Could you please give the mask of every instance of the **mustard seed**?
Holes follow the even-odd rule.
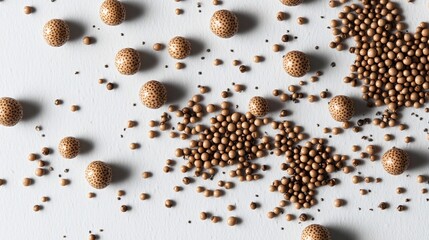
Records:
[[[232,216],[227,219],[227,224],[230,226],[234,226],[236,225],[238,221],[236,217]]]
[[[143,178],[146,179],[151,177],[152,176],[151,172],[143,172],[142,175]]]
[[[24,178],[23,180],[23,184],[25,187],[29,186],[33,184],[33,179],[29,178]]]
[[[96,194],[92,192],[89,192],[87,195],[88,198],[92,198],[96,197]]]
[[[118,190],[117,195],[118,196],[120,197],[125,195],[126,194],[124,190]]]
[[[46,202],[50,200],[49,197],[45,196],[44,195],[41,199],[42,202]]]
[[[217,223],[221,221],[221,218],[217,216],[213,216],[212,215],[211,220],[213,223]]]
[[[223,61],[219,59],[214,59],[213,61],[213,65],[217,66],[223,64]]]
[[[41,153],[44,155],[49,155],[50,153],[50,149],[46,147],[44,147],[41,149]]]
[[[344,203],[345,202],[341,199],[335,199],[334,202],[334,206],[338,208],[338,207],[342,207]]]
[[[82,42],[86,45],[90,45],[92,42],[90,37],[89,36],[85,36],[84,38],[83,36]]]
[[[141,201],[148,199],[149,197],[149,195],[145,193],[141,193],[139,196],[140,200],[143,200]]]
[[[88,238],[88,240],[96,240],[96,235],[92,234],[90,234]]]
[[[164,45],[161,43],[155,43],[152,48],[153,48],[154,51],[160,51],[164,49]]]
[[[33,211],[37,212],[41,210],[41,206],[39,205],[34,205],[33,207]]]
[[[37,168],[35,171],[35,175],[39,177],[43,176],[45,172],[43,168]]]
[[[137,143],[131,143],[129,146],[129,147],[131,150],[135,150],[135,149],[139,148],[139,144]]]
[[[286,214],[285,217],[286,221],[291,221],[295,219],[295,216],[292,214]]]
[[[25,6],[24,9],[24,13],[28,15],[29,13],[30,15],[33,11],[33,7],[29,6]]]
[[[280,45],[276,44],[275,43],[272,47],[272,51],[275,52],[279,52],[281,48]]]
[[[426,181],[426,177],[422,175],[418,175],[417,177],[417,181],[418,183],[422,183]]]
[[[169,208],[173,207],[174,203],[172,200],[168,199],[165,201],[165,205],[168,209]]]
[[[199,216],[201,220],[206,220],[208,218],[208,214],[205,212],[201,212]]]
[[[32,153],[28,155],[28,159],[29,161],[33,161],[37,159],[38,158],[37,154]]]
[[[250,208],[253,210],[255,210],[257,208],[257,204],[255,202],[251,202],[250,204]]]
[[[121,205],[120,210],[122,212],[127,212],[128,210],[128,206],[124,205]]]

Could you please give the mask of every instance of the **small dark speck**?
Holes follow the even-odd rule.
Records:
[[[168,68],[168,65],[165,65],[165,68]]]
[[[201,10],[197,11],[200,13],[201,13]]]
[[[237,108],[239,108],[239,105],[234,106]]]
[[[267,43],[270,41],[267,39],[264,41]]]
[[[97,30],[100,30],[100,28],[97,28]]]
[[[107,64],[103,67],[108,68],[109,66]]]
[[[191,220],[189,220],[188,223],[191,224]]]
[[[232,49],[230,49],[230,52],[234,52],[234,50]]]
[[[146,44],[144,40],[142,43],[142,45],[145,45]]]
[[[103,232],[104,230],[105,229],[100,229],[100,232]]]
[[[204,60],[205,58],[206,57],[201,57],[201,60]]]
[[[77,71],[76,70],[75,75],[79,74],[79,71]]]
[[[296,36],[294,36],[294,39],[298,39],[298,37]]]
[[[291,30],[287,30],[287,33],[291,32],[289,31]]]
[[[45,134],[40,135],[43,137],[45,137]]]
[[[259,197],[259,195],[257,194],[255,194],[255,197]]]
[[[320,212],[320,209],[317,209],[318,212]]]
[[[57,176],[61,178],[61,174],[60,174]]]
[[[198,72],[199,75],[203,75],[202,74],[201,70],[200,72]]]
[[[323,19],[325,17],[323,16],[319,16]]]
[[[222,172],[222,174],[226,174],[226,172]]]
[[[359,211],[361,210],[360,206],[359,209],[358,207]]]
[[[121,36],[124,36],[124,33],[121,33]]]
[[[317,127],[320,127],[320,124],[317,124]]]
[[[368,210],[373,211],[373,209],[371,208]]]
[[[330,65],[331,67],[335,67],[336,65],[335,61],[334,63],[333,61]]]

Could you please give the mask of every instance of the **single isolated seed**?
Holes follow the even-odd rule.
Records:
[[[235,226],[237,224],[238,220],[236,217],[232,216],[227,219],[227,224],[230,226]]]
[[[284,69],[290,76],[295,77],[301,77],[305,75],[306,73],[310,71],[310,61],[306,54],[302,52],[298,51],[291,51],[287,53],[283,59],[283,67]]]
[[[91,38],[92,37],[86,36],[84,38],[83,36],[82,42],[86,45],[90,45],[92,43]]]
[[[24,13],[28,15],[29,13],[30,15],[33,11],[33,7],[29,6],[25,6],[24,9]]]

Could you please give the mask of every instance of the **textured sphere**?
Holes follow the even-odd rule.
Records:
[[[91,186],[97,189],[102,189],[106,187],[111,183],[112,177],[112,171],[111,167],[107,164],[101,161],[92,161],[87,167],[85,171],[85,175],[86,179]]]
[[[389,150],[383,154],[382,159],[382,164],[385,171],[392,175],[399,175],[401,174],[408,168],[409,164],[409,157],[406,151],[403,150],[395,147],[394,147]]]
[[[310,61],[306,54],[302,52],[298,51],[291,51],[287,53],[283,59],[283,67],[286,72],[291,76],[296,77],[301,77],[305,75],[306,73],[310,71]]]
[[[307,226],[302,232],[301,236],[301,240],[333,240],[329,231],[326,227],[317,224],[314,224]]]
[[[12,98],[6,97],[2,97],[4,98],[0,98],[0,125],[10,127],[15,125],[22,119],[23,115],[23,109],[20,103],[16,100]]]
[[[157,109],[161,107],[167,100],[167,91],[165,87],[162,83],[155,80],[151,80],[146,83],[141,87],[140,92],[140,97],[142,104],[149,108],[153,109]]]
[[[64,137],[60,142],[58,146],[58,149],[62,157],[69,159],[75,158],[79,153],[80,151],[80,144],[79,140],[73,137]]]
[[[226,10],[219,10],[215,12],[211,18],[210,24],[210,28],[213,33],[218,36],[222,38],[230,38],[235,35],[238,31],[239,23],[238,24],[238,19],[236,15],[230,11]]]
[[[302,4],[304,0],[280,0],[280,3],[281,1],[284,5],[289,6],[296,6],[301,4],[301,2]]]
[[[60,19],[52,19],[45,24],[43,30],[43,35],[47,43],[51,46],[55,47],[59,47],[63,45],[69,40],[70,36],[70,31],[69,27],[66,22]]]
[[[354,113],[354,105],[352,99],[346,96],[340,95],[339,95],[332,98],[329,103],[329,111],[333,119],[340,122],[345,122],[351,119]]]
[[[122,4],[122,3],[116,0],[106,0],[101,5],[99,14],[101,19],[105,24],[110,25],[112,26],[121,24],[125,19],[126,13],[125,8]]]
[[[190,55],[191,53],[191,43],[185,38],[180,36],[176,36],[169,41],[168,48],[168,52],[170,56],[176,59],[183,59]]]
[[[251,114],[257,117],[262,117],[266,115],[268,111],[268,103],[266,99],[262,97],[258,96],[256,96],[250,99],[252,100],[249,101],[249,105],[248,107]]]
[[[115,60],[115,64],[117,69],[121,74],[126,75],[132,75],[139,71],[141,65],[141,61],[139,53],[134,49],[132,48],[124,48],[119,51],[116,55]]]

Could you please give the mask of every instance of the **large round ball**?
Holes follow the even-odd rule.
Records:
[[[112,171],[111,167],[107,164],[101,161],[92,161],[87,167],[85,171],[85,175],[86,179],[91,186],[97,189],[102,189],[106,187],[111,183],[112,179]]]
[[[112,26],[121,24],[125,19],[126,13],[125,8],[122,3],[116,0],[105,0],[101,5],[99,14],[101,19],[105,24],[110,25]]]
[[[230,38],[235,35],[238,31],[239,24],[238,23],[238,19],[236,15],[230,11],[226,10],[219,10],[215,12],[211,18],[210,24],[210,28],[213,33],[218,36],[222,38]]]
[[[66,22],[60,19],[52,19],[47,22],[44,26],[43,31],[43,35],[47,43],[51,46],[55,47],[59,47],[65,44],[69,39],[70,35],[70,31],[69,27]]]
[[[168,48],[168,52],[170,56],[176,59],[183,59],[190,55],[191,53],[191,43],[185,38],[180,36],[176,36],[169,41]]]
[[[23,109],[20,103],[16,100],[12,98],[7,97],[3,97],[1,98],[0,99],[0,125],[6,126],[10,127],[15,125],[22,119],[23,115]]]
[[[301,77],[303,76],[310,71],[310,61],[306,54],[302,52],[298,51],[291,51],[287,53],[283,59],[283,67],[286,72],[291,76],[296,77]]]
[[[141,87],[140,92],[140,97],[142,104],[149,108],[153,109],[157,109],[161,107],[167,100],[167,91],[165,87],[162,83],[155,80],[151,80],[146,83]]]
[[[408,168],[409,164],[409,157],[406,151],[403,150],[395,147],[394,147],[389,150],[383,154],[382,159],[382,164],[385,171],[392,175],[399,175],[401,174]]]
[[[329,103],[329,111],[333,119],[340,122],[345,122],[351,119],[354,113],[354,105],[352,99],[346,96],[340,95],[339,95],[332,98]]]
[[[139,53],[134,49],[132,48],[124,48],[119,51],[116,55],[115,60],[115,64],[117,69],[121,74],[126,75],[132,75],[139,71],[141,65],[141,61]]]
[[[313,224],[304,228],[301,235],[301,240],[332,240],[331,234],[327,228],[318,224]]]
[[[258,96],[256,96],[250,99],[252,100],[249,101],[249,105],[248,107],[251,114],[257,117],[262,117],[266,115],[268,111],[268,103],[266,99],[262,97]]]
[[[301,4],[301,2],[302,4],[304,0],[280,0],[280,3],[281,1],[284,5],[289,6],[296,6]]]
[[[60,142],[58,146],[58,149],[62,157],[69,159],[75,158],[79,153],[80,151],[80,141],[77,139],[73,137],[64,137]]]

